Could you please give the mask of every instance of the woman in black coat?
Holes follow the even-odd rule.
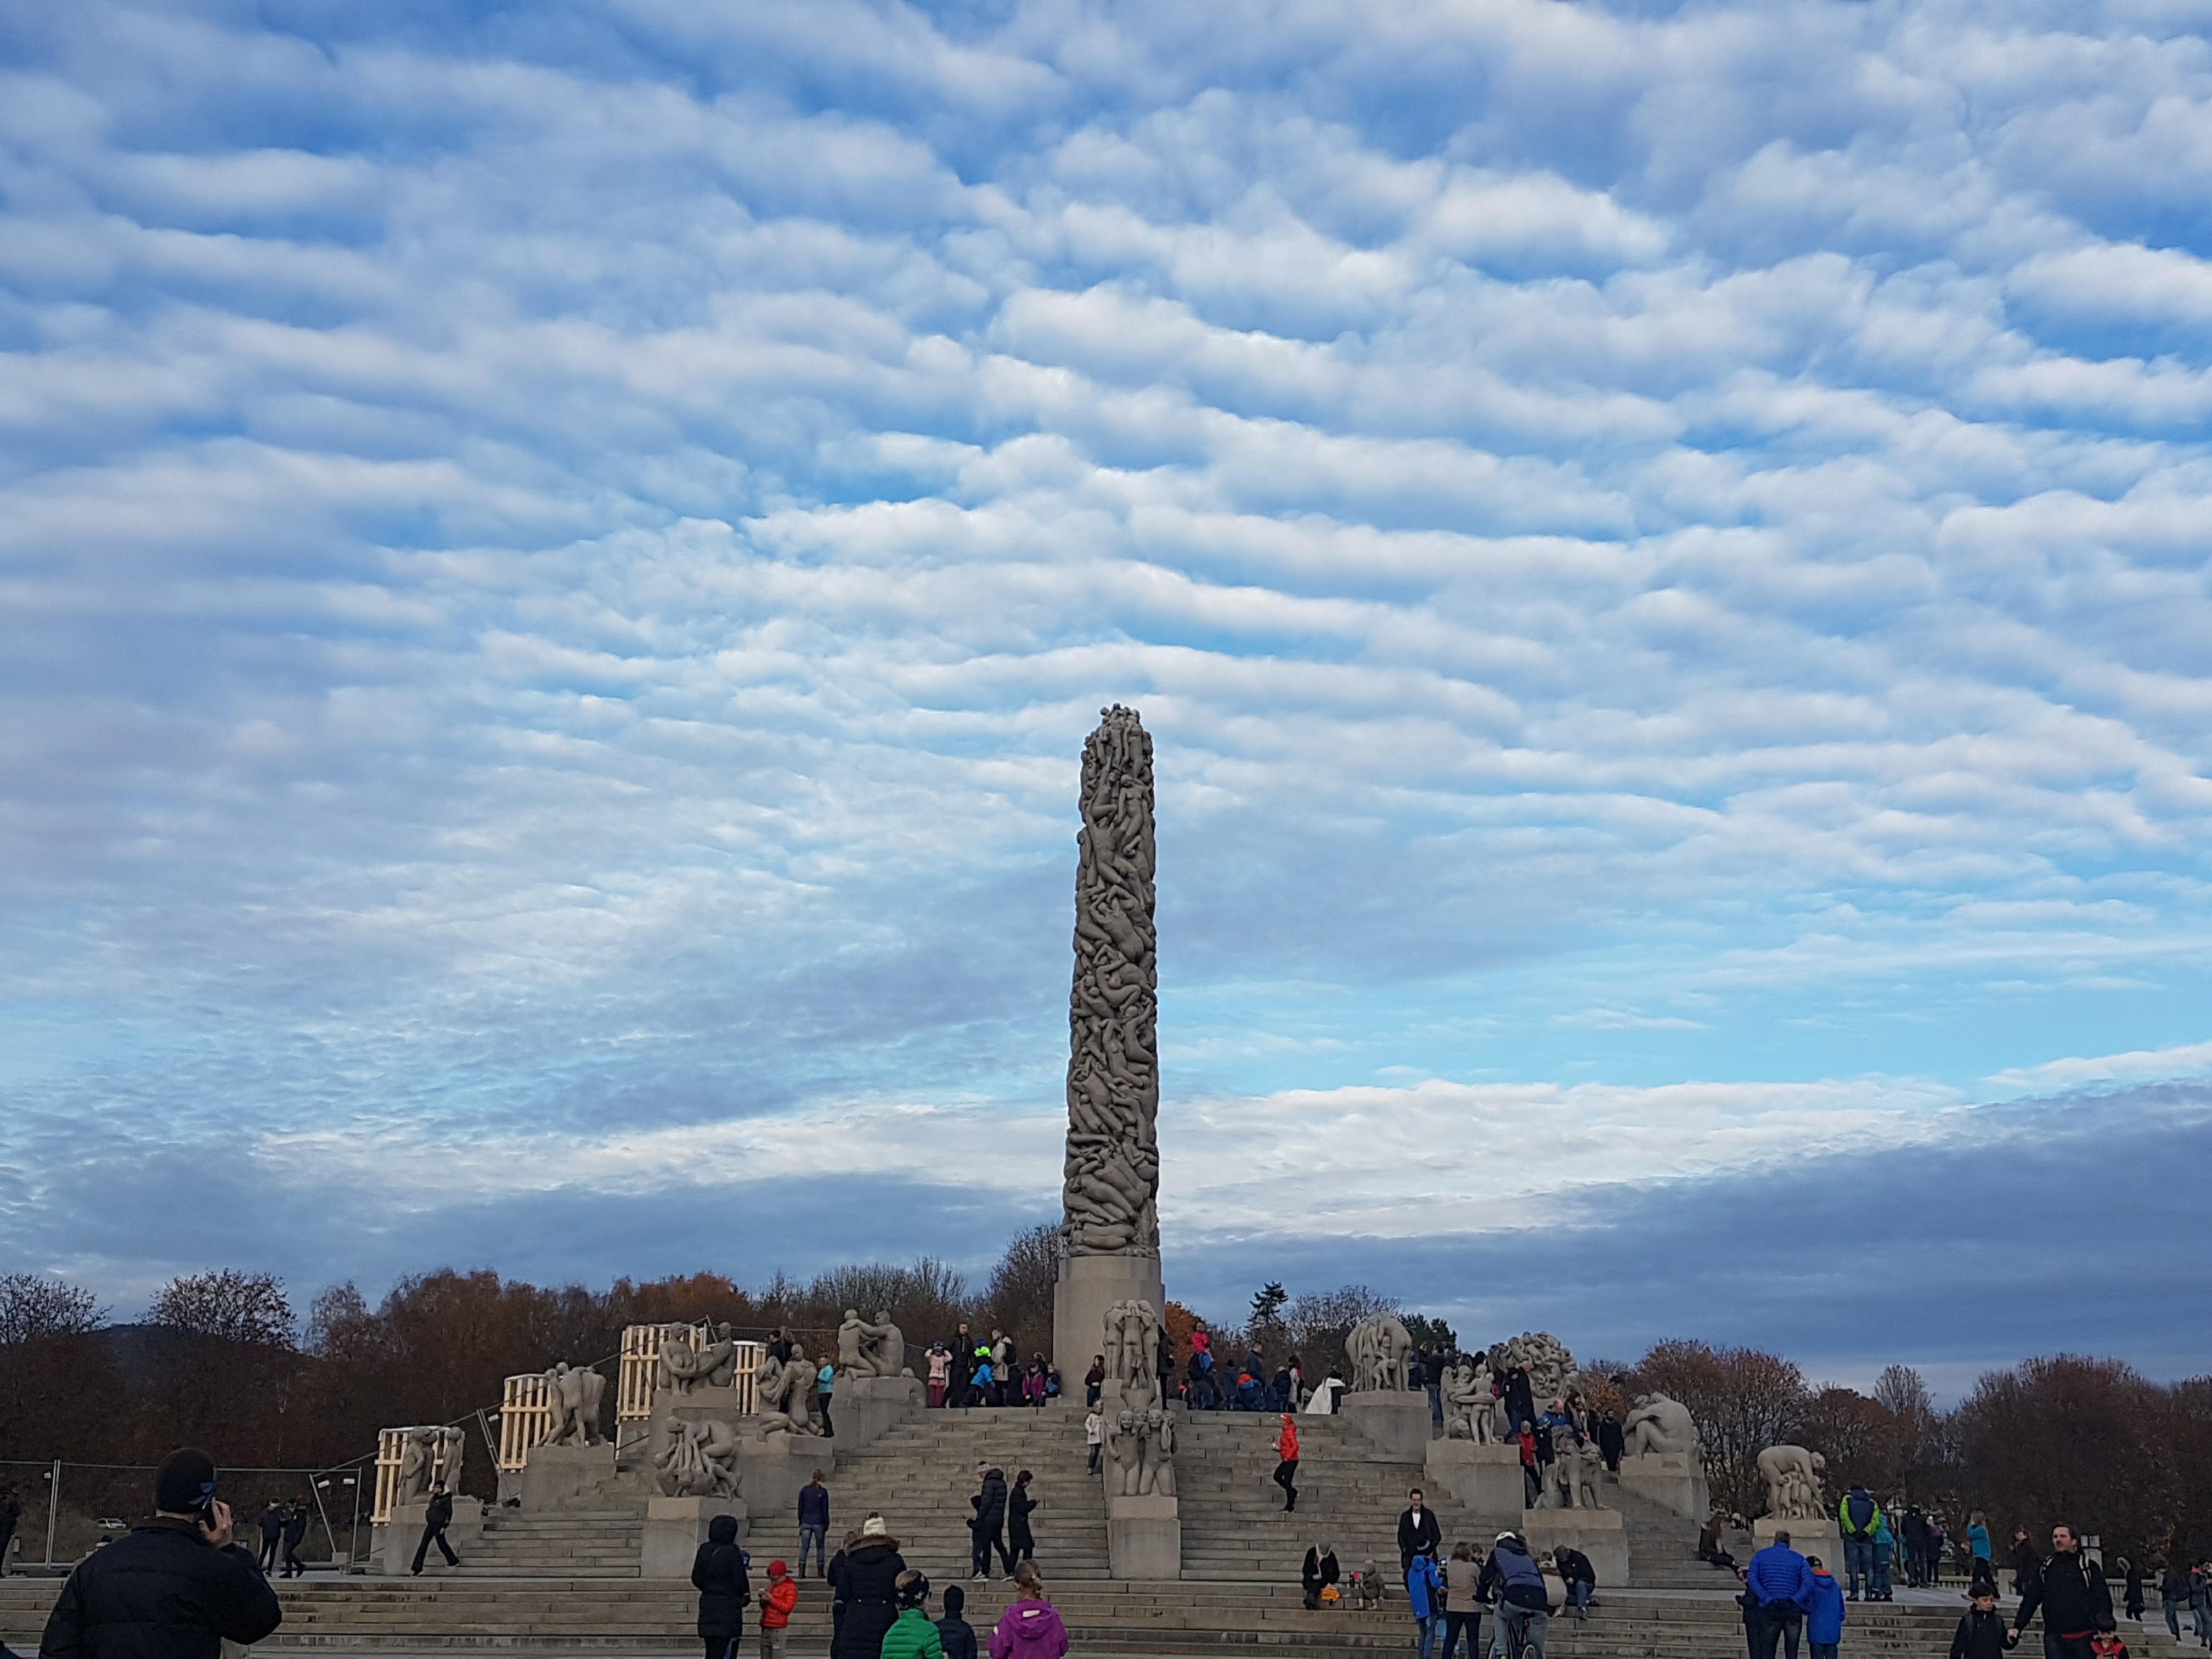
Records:
[[[865,1522],[859,1540],[848,1549],[839,1586],[847,1609],[836,1638],[831,1659],[880,1659],[883,1640],[896,1617],[896,1583],[907,1566],[881,1516],[871,1514]]]
[[[1030,1493],[1031,1471],[1023,1470],[1018,1473],[1008,1497],[1009,1543],[1016,1560],[1034,1559],[1035,1543],[1030,1519],[1030,1513],[1037,1507],[1037,1501]]]
[[[738,1520],[726,1514],[711,1519],[708,1540],[698,1547],[690,1580],[700,1593],[697,1630],[703,1641],[705,1659],[736,1659],[742,1636],[743,1609],[750,1600],[750,1588],[743,1555],[737,1543]]]

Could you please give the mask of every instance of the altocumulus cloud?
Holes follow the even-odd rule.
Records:
[[[1551,1320],[1585,1347],[1688,1330],[1789,1340],[1844,1374],[1901,1355],[1959,1365],[2069,1343],[2201,1366],[2207,1293],[2148,1272],[2186,1222],[2164,1195],[2112,1228],[2051,1229],[2203,1152],[2212,965],[2212,617],[2203,529],[2212,484],[2212,58],[2190,4],[1402,5],[586,5],[266,9],[89,5],[0,20],[0,696],[2,1240],[8,1256],[134,1297],[210,1252],[310,1280],[471,1261],[534,1273],[803,1269],[851,1251],[979,1259],[1054,1203],[1076,755],[1103,702],[1135,702],[1159,740],[1170,1278],[1231,1303],[1255,1277],[1367,1278],[1488,1323]],[[1885,1285],[1928,1275],[2003,1314],[1900,1325],[1842,1271],[1849,1237]],[[2037,1292],[2061,1273],[2146,1286],[2105,1304]]]

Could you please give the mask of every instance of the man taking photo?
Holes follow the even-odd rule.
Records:
[[[47,1622],[40,1644],[40,1659],[219,1659],[222,1639],[249,1645],[270,1635],[283,1620],[276,1596],[247,1553],[231,1549],[233,1522],[229,1505],[216,1497],[216,1470],[208,1453],[189,1449],[171,1453],[155,1473],[155,1516],[80,1563],[70,1574]]]

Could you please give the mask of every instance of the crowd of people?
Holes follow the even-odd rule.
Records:
[[[992,1328],[988,1339],[980,1338],[963,1320],[951,1337],[932,1342],[925,1355],[925,1394],[928,1407],[1042,1407],[1062,1394],[1060,1373],[1048,1356],[1036,1352],[1024,1365],[1014,1340],[999,1328]]]

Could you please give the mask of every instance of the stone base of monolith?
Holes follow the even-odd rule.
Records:
[[[1680,1516],[1704,1522],[1711,1513],[1706,1481],[1699,1462],[1686,1454],[1644,1454],[1620,1459],[1619,1482],[1625,1488],[1659,1504]]]
[[[1846,1580],[1847,1568],[1838,1522],[1816,1519],[1779,1520],[1772,1516],[1761,1516],[1751,1522],[1755,1550],[1771,1547],[1778,1530],[1790,1534],[1791,1547],[1802,1555],[1818,1556],[1840,1584]]]
[[[1520,1524],[1527,1490],[1516,1445],[1497,1443],[1479,1443],[1467,1439],[1433,1439],[1426,1444],[1424,1480],[1439,1495],[1449,1495],[1483,1522],[1501,1528]],[[1616,1579],[1600,1582],[1622,1583]]]
[[[747,1507],[738,1498],[714,1497],[655,1497],[649,1498],[641,1534],[640,1575],[642,1579],[689,1579],[699,1546],[708,1541],[709,1526],[715,1516],[726,1515],[737,1517],[740,1539],[744,1535]]]
[[[866,1447],[897,1424],[919,1415],[925,1407],[925,1385],[911,1376],[893,1376],[840,1377],[833,1395],[831,1410],[836,1431],[831,1441],[836,1449],[849,1454]]]
[[[1117,1580],[1157,1581],[1179,1579],[1181,1571],[1181,1532],[1178,1499],[1171,1496],[1122,1497],[1109,1495],[1106,1501],[1110,1577]]]
[[[501,1474],[499,1499],[519,1498],[525,1510],[539,1511],[572,1506],[615,1492],[641,1495],[650,1487],[643,1473],[619,1468],[613,1444],[605,1442],[595,1446],[539,1445],[528,1449],[525,1468],[518,1474]]]
[[[1054,1295],[1054,1356],[1065,1379],[1079,1379],[1088,1370],[1092,1356],[1100,1351],[1108,1307],[1130,1298],[1148,1301],[1164,1321],[1165,1301],[1161,1261],[1156,1256],[1109,1255],[1076,1255],[1062,1258]]]
[[[421,1540],[428,1505],[426,1501],[395,1504],[391,1522],[372,1528],[372,1557],[377,1572],[384,1576],[407,1576],[411,1570],[415,1551]],[[483,1505],[479,1499],[464,1496],[455,1499],[453,1516],[445,1532],[448,1543],[464,1563],[483,1534]],[[424,1559],[425,1575],[441,1576],[453,1571],[433,1543]]]
[[[1600,1586],[1620,1587],[1628,1583],[1629,1562],[1623,1516],[1619,1511],[1595,1509],[1528,1510],[1516,1522],[1533,1553],[1566,1547],[1577,1549],[1589,1559]]]
[[[1339,1415],[1395,1458],[1420,1463],[1425,1460],[1433,1425],[1425,1391],[1389,1389],[1344,1394],[1339,1403]]]
[[[835,1473],[836,1439],[781,1433],[740,1442],[738,1460],[740,1491],[748,1508],[766,1516],[795,1514],[798,1494],[817,1469],[827,1474]]]

